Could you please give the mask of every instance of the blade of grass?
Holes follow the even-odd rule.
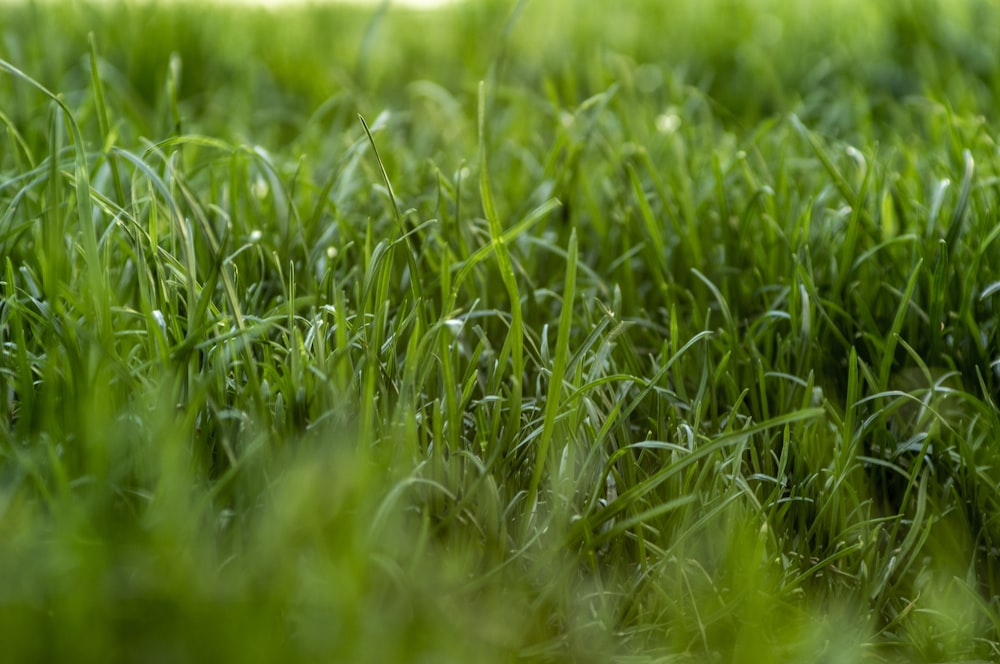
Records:
[[[509,410],[507,422],[500,445],[502,450],[512,450],[514,438],[520,433],[523,403],[524,347],[524,326],[520,295],[503,229],[497,214],[490,184],[489,163],[486,147],[486,95],[485,82],[479,83],[478,120],[480,175],[480,193],[484,213],[488,222],[492,241],[498,261],[501,279],[507,292],[511,308],[511,320],[505,348],[509,347],[512,363],[510,376],[511,390],[508,403]],[[502,351],[501,362],[505,359]]]
[[[21,81],[36,89],[56,104],[61,110],[70,129],[74,145],[74,171],[76,207],[81,229],[82,245],[87,267],[88,294],[96,321],[99,338],[105,343],[110,344],[112,336],[110,302],[104,297],[107,293],[105,274],[100,257],[92,203],[88,161],[83,137],[72,111],[60,95],[54,93],[6,60],[0,58],[0,70],[5,71]],[[57,155],[50,155],[54,160]]]
[[[562,386],[569,350],[569,342],[573,320],[573,307],[576,285],[577,249],[577,238],[575,228],[570,236],[559,327],[554,358],[546,398],[542,433],[539,441],[527,499],[528,509],[533,511],[543,471],[548,464],[548,451],[554,434],[556,416],[559,411]]]
[[[883,354],[879,362],[878,385],[879,391],[885,391],[889,389],[888,385],[891,372],[895,359],[895,352],[899,337],[908,311],[913,302],[913,296],[923,263],[921,258],[914,267],[903,292],[891,328],[884,338]]]

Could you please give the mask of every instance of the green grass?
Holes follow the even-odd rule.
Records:
[[[1000,130],[1000,9],[985,0],[870,3],[858,0],[628,1],[610,13],[597,1],[474,2],[441,12],[325,7],[269,10],[191,5],[20,3],[0,7],[0,659],[7,661],[365,661],[949,662],[1000,658]]]

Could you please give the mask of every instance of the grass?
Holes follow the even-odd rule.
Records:
[[[437,12],[314,6],[285,9],[32,2],[0,6],[0,638],[5,661],[359,661],[956,662],[1000,657],[1000,355],[1000,206],[996,105],[1000,93],[999,10],[987,1],[869,3],[847,0],[664,3],[634,0],[609,13],[590,1],[476,2]]]

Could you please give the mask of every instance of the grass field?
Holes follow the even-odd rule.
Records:
[[[17,662],[950,662],[1000,659],[1000,6],[987,0],[621,1],[612,12],[598,0],[474,1],[437,12],[310,5],[281,11],[193,4],[20,2],[0,7],[0,661]]]

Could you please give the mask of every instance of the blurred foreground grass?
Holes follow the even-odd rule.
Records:
[[[998,183],[997,116],[1000,10],[992,2],[720,1],[678,3],[538,0],[524,3],[473,2],[440,13],[316,6],[283,10],[184,5],[29,3],[0,6],[0,579],[0,654],[9,661],[937,661],[997,658],[1000,623],[998,545]]]

